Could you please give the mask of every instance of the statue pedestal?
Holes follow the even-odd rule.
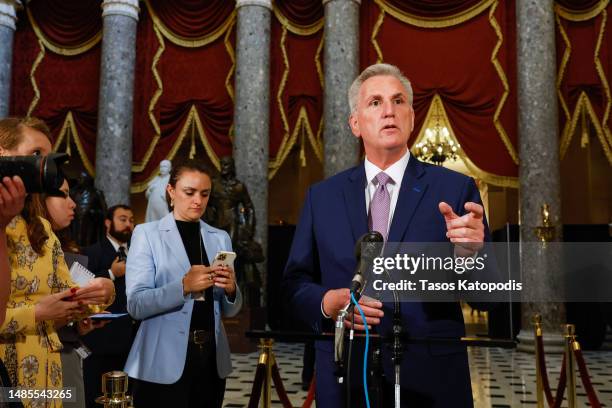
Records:
[[[261,330],[265,329],[266,315],[265,309],[261,307],[254,307],[244,306],[239,314],[231,318],[224,318],[223,321],[230,346],[231,353],[249,353],[257,351],[257,343],[245,337],[244,332],[251,330]]]

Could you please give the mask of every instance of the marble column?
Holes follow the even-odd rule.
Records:
[[[270,84],[270,40],[272,0],[236,0],[237,18],[235,97],[233,154],[235,160],[237,179],[246,184],[255,208],[256,224],[255,239],[262,244],[265,255],[267,250],[268,228],[268,184]],[[267,280],[267,263],[261,265],[263,282]]]
[[[518,0],[516,4],[517,24],[519,134],[520,220],[521,242],[520,262],[525,291],[539,302],[527,302],[522,304],[522,329],[519,335],[520,344],[519,349],[525,351],[533,351],[534,339],[532,320],[534,313],[541,313],[546,352],[562,352],[561,324],[565,323],[565,309],[562,303],[545,303],[541,300],[555,298],[564,290],[560,274],[559,257],[552,245],[545,246],[537,243],[536,227],[543,225],[542,208],[546,203],[549,207],[550,221],[556,232],[554,240],[561,240],[561,217],[557,95],[555,90],[556,68],[554,0]]]
[[[129,205],[130,193],[132,154],[133,102],[136,43],[136,32],[139,9],[138,0],[104,0],[102,4],[103,28],[97,139],[96,148],[96,186],[103,191],[109,206],[121,203]]]
[[[22,4],[16,0],[0,0],[0,119],[7,117],[9,113],[10,90],[12,77],[11,73],[12,63],[14,33],[16,29],[16,23],[17,19],[16,8]]]
[[[359,157],[359,141],[352,135],[348,122],[350,112],[347,95],[350,85],[359,73],[359,16],[360,0],[323,0],[325,16],[324,44],[324,128],[323,132],[325,161],[324,166],[325,177],[329,177],[357,164]]]

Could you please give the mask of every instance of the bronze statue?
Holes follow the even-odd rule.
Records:
[[[216,227],[227,231],[230,236],[234,250],[238,254],[235,266],[237,277],[247,304],[251,306],[258,306],[260,290],[262,284],[261,277],[256,265],[265,259],[261,245],[254,240],[255,230],[255,216],[253,204],[245,185],[235,178],[235,167],[234,160],[230,155],[220,159],[220,176],[214,180],[212,193],[205,216],[207,222]]]
[[[104,225],[104,220],[107,207],[103,192],[95,188],[93,178],[89,176],[86,172],[82,172],[77,179],[75,185],[70,188],[70,195],[76,204],[75,213],[75,217],[70,226],[71,231],[71,235],[81,247],[92,245],[104,237],[105,232]]]

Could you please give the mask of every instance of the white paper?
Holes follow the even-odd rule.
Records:
[[[80,287],[84,287],[88,285],[90,281],[95,278],[95,274],[94,274],[78,262],[74,262],[70,268],[70,274],[73,281]]]

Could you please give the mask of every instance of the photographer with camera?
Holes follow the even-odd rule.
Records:
[[[16,215],[20,213],[23,207],[26,194],[23,182],[19,176],[3,177],[0,181],[0,326],[4,323],[7,304],[10,293],[11,274],[8,259],[7,239],[5,229],[8,224]],[[0,362],[0,387],[11,387],[11,382],[9,378],[8,373],[1,359]],[[18,403],[6,404],[0,402],[0,407],[5,408],[23,408],[22,404]]]
[[[64,258],[60,243],[44,215],[43,205],[39,194],[29,194],[20,215],[14,217],[5,228],[11,277],[11,292],[9,297],[5,321],[0,327],[0,355],[4,356],[10,378],[14,386],[31,389],[61,389],[63,385],[61,364],[59,352],[62,346],[57,335],[57,327],[71,320],[83,317],[112,303],[114,296],[114,286],[109,279],[97,278],[84,288],[79,288],[72,282]],[[53,168],[53,157],[44,157],[52,151],[48,127],[41,121],[34,118],[7,118],[0,121],[0,156],[37,156],[26,158],[20,157],[0,158],[0,172],[15,168],[23,178],[27,192],[44,191],[51,195],[57,195],[63,179],[60,172]],[[62,407],[62,400],[50,400],[36,401],[24,399],[24,405],[31,406],[37,404],[52,408]],[[42,164],[38,172],[42,177],[37,187],[32,176],[37,174],[30,163]]]
[[[10,267],[8,261],[8,254],[5,228],[14,217],[20,213],[24,204],[25,194],[25,187],[19,176],[4,177],[0,183],[0,326],[4,323],[6,307],[10,292]]]

